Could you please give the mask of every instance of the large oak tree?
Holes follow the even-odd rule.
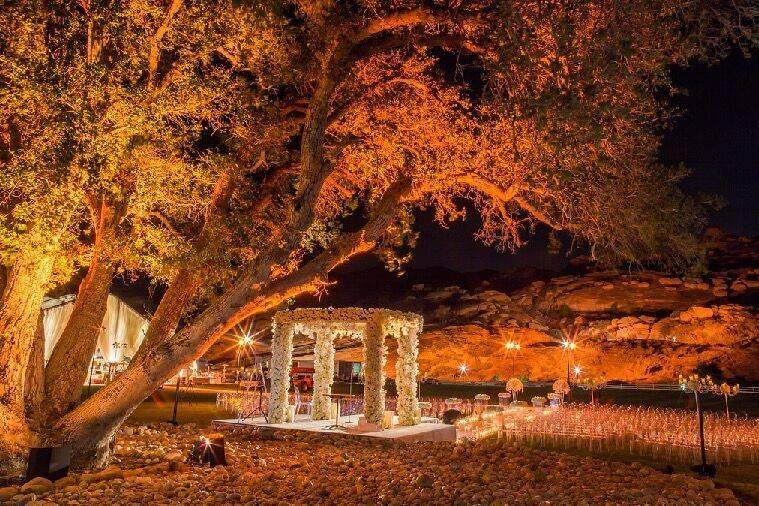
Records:
[[[401,261],[392,251],[413,242],[412,209],[430,205],[442,223],[460,216],[462,200],[470,200],[484,220],[479,239],[502,248],[517,249],[537,224],[572,235],[598,257],[613,262],[652,262],[680,269],[699,261],[694,236],[701,224],[699,207],[675,187],[682,174],[656,163],[660,135],[669,120],[670,66],[720,58],[735,45],[746,48],[755,43],[757,11],[752,2],[566,0],[546,1],[316,1],[231,3],[214,1],[82,2],[20,2],[2,14],[2,59],[14,70],[0,74],[4,140],[2,162],[12,176],[3,181],[4,263],[10,267],[0,312],[0,370],[3,424],[28,427],[23,441],[4,441],[6,452],[15,453],[33,438],[73,444],[80,454],[102,464],[115,430],[145,397],[242,319],[273,310],[295,295],[325,289],[331,269],[360,253],[379,249],[392,264]],[[141,348],[126,371],[90,399],[76,404],[111,278],[118,269],[150,276],[167,287]],[[40,300],[53,276],[53,265],[76,263],[83,249],[89,269],[79,291],[81,317],[55,351],[47,372],[48,414],[40,417],[21,406]],[[68,379],[61,368],[80,371]],[[19,246],[34,238],[35,249]]]

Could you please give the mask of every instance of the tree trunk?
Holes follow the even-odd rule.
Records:
[[[98,337],[101,331],[107,307],[107,300],[114,270],[111,265],[98,261],[91,265],[88,273],[81,286],[70,318],[53,351],[45,371],[45,390],[47,399],[45,410],[47,419],[55,420],[75,406],[79,401],[92,355],[96,350]]]
[[[197,290],[202,283],[202,278],[198,273],[182,268],[176,275],[164,295],[155,313],[152,317],[143,341],[133,360],[138,360],[144,355],[152,350],[157,344],[165,341],[173,336],[183,313],[194,296]]]
[[[28,447],[31,435],[24,417],[24,392],[25,374],[35,338],[43,296],[50,280],[53,262],[52,257],[25,253],[19,256],[9,270],[0,308],[0,469],[7,469],[18,463],[17,457]]]
[[[157,360],[156,354],[167,352],[163,344],[173,336],[182,314],[201,283],[201,277],[189,270],[183,269],[178,272],[162,299],[152,319],[144,339],[129,368],[118,377],[117,381],[106,386],[97,396],[99,400],[94,404],[87,401],[66,418],[66,433],[77,434],[70,439],[63,434],[61,440],[75,441],[75,463],[82,466],[103,467],[110,456],[111,444],[116,430],[131,413],[162,381],[149,379],[145,373],[151,366],[147,365]],[[52,432],[56,433],[60,430],[60,425]],[[57,433],[53,438],[59,439]]]
[[[211,304],[193,323],[165,340],[156,338],[148,348],[144,343],[126,371],[59,421],[52,432],[57,442],[72,444],[76,452],[87,456],[92,464],[99,465],[105,464],[115,431],[140,403],[184,365],[201,356],[220,337],[240,320],[240,314],[250,316],[267,312],[288,299],[303,293],[315,291],[320,287],[323,276],[335,267],[355,255],[371,250],[391,221],[398,203],[410,188],[410,181],[404,180],[391,187],[381,201],[374,216],[363,229],[346,237],[331,249],[322,253],[300,269],[287,276],[273,281],[269,280],[269,267],[279,260],[276,252],[249,270],[234,285]],[[161,319],[160,306],[154,319]]]
[[[53,422],[72,409],[79,402],[91,359],[96,350],[98,338],[102,328],[107,306],[107,301],[114,272],[114,265],[105,256],[105,248],[110,245],[115,235],[115,226],[118,219],[116,214],[109,206],[101,205],[91,262],[86,276],[81,282],[72,313],[62,334],[55,347],[45,370],[45,391],[47,399],[45,405],[45,416],[47,420]]]
[[[40,429],[34,422],[40,421],[40,409],[42,401],[44,397],[44,374],[45,366],[44,357],[45,347],[44,316],[42,311],[40,311],[33,346],[31,351],[25,376],[25,389],[24,393],[25,401],[25,412],[27,419],[31,421],[35,429]]]
[[[152,346],[146,347],[145,341],[128,368],[117,379],[103,388],[61,419],[50,433],[50,437],[57,443],[72,443],[78,462],[97,467],[104,465],[109,457],[111,443],[117,429],[142,401],[174,374],[185,364],[202,355],[213,342],[208,336],[214,336],[234,310],[228,300],[238,294],[234,288],[208,309],[196,323],[171,336],[159,336],[156,332],[152,337]],[[168,313],[172,313],[178,319],[183,309],[162,300],[155,317],[158,323],[168,320]],[[173,295],[179,300],[178,289]],[[171,290],[166,295],[172,296]],[[169,326],[163,325],[164,330]]]

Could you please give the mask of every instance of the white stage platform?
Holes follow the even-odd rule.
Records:
[[[297,415],[294,423],[268,424],[263,417],[243,419],[232,418],[234,419],[214,420],[214,424],[220,426],[249,426],[279,430],[288,430],[312,432],[340,435],[350,437],[366,437],[398,441],[406,443],[436,441],[456,441],[456,426],[439,423],[436,418],[429,418],[423,417],[420,424],[412,426],[399,426],[381,431],[360,433],[348,432],[343,429],[326,429],[334,424],[336,420],[313,420],[307,415]],[[349,416],[340,416],[339,425],[356,426],[360,414]]]

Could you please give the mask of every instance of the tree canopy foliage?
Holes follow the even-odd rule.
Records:
[[[62,279],[97,255],[122,269],[169,285],[139,356],[122,378],[60,423],[71,438],[97,404],[120,403],[114,419],[122,418],[139,397],[190,358],[201,354],[226,328],[245,317],[272,309],[298,293],[323,289],[330,269],[359,253],[376,249],[391,266],[400,267],[414,243],[413,210],[430,206],[441,224],[461,217],[467,200],[482,217],[479,240],[510,251],[520,247],[537,225],[564,232],[587,244],[593,254],[612,262],[650,262],[681,269],[699,261],[695,237],[704,220],[699,204],[676,188],[684,172],[657,163],[661,134],[673,118],[671,68],[697,60],[716,61],[736,46],[747,51],[757,43],[758,6],[752,0],[469,0],[244,0],[139,0],[131,2],[8,0],[0,14],[0,246],[3,263],[12,264],[20,251],[34,248],[57,259]],[[175,336],[176,320],[196,296],[203,294],[202,308]],[[127,396],[125,384],[144,383]]]

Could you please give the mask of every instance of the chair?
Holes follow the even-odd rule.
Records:
[[[306,408],[306,414],[311,417],[312,412],[312,408],[313,400],[307,401],[303,401],[299,389],[295,388],[295,414],[297,415],[300,411],[301,406]]]

